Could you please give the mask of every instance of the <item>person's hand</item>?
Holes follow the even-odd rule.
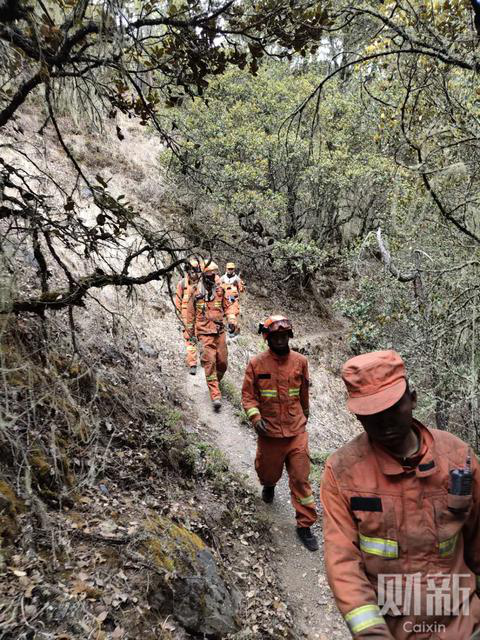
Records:
[[[257,435],[262,436],[266,436],[268,432],[268,430],[267,426],[263,420],[264,419],[259,419],[253,425]]]

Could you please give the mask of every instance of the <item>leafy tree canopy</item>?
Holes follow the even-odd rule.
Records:
[[[186,96],[202,96],[210,77],[224,73],[229,64],[256,73],[259,59],[267,55],[280,58],[311,49],[330,19],[325,5],[307,0],[291,3],[262,0],[258,2],[185,0],[147,1],[40,0],[32,5],[16,0],[7,0],[2,6],[2,23],[0,27],[0,63],[2,79],[0,93],[0,126],[22,135],[16,124],[18,111],[28,98],[33,98],[46,117],[43,128],[52,127],[77,176],[73,185],[59,185],[49,173],[40,176],[36,167],[26,171],[21,161],[2,162],[1,173],[4,195],[0,209],[0,216],[10,227],[9,243],[13,239],[30,243],[39,266],[38,292],[33,298],[12,300],[2,310],[6,312],[42,311],[81,304],[89,289],[109,284],[131,286],[163,277],[177,265],[180,246],[170,235],[148,227],[131,205],[111,194],[104,178],[97,174],[91,175],[77,158],[65,139],[59,115],[71,102],[91,121],[102,127],[107,116],[113,120],[121,112],[153,126],[165,144],[178,152],[160,114],[159,106],[178,107]],[[95,226],[85,225],[80,214],[77,191],[87,185],[98,211]],[[62,258],[62,251],[73,251],[86,260],[85,267],[75,274]],[[116,248],[121,252],[120,268],[112,269],[103,259],[105,252]],[[129,270],[140,257],[148,260],[140,276],[132,277]],[[55,287],[51,287],[51,278],[58,265],[61,278]],[[136,233],[138,242],[133,249],[124,238]],[[41,193],[38,183],[46,180],[50,189]],[[9,149],[20,154],[20,147],[8,141]],[[123,134],[117,122],[117,136],[122,139]]]

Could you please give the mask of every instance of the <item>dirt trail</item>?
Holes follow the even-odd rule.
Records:
[[[286,472],[277,487],[274,503],[268,506],[259,500],[258,508],[263,510],[271,518],[278,561],[278,571],[285,594],[296,615],[299,633],[308,639],[333,640],[345,640],[350,637],[342,620],[337,611],[325,577],[322,546],[317,554],[309,552],[296,539],[294,512],[291,505]],[[212,410],[202,369],[200,367],[196,376],[185,375],[185,391],[193,413],[214,433],[217,446],[226,454],[233,468],[238,472],[247,476],[249,484],[260,493],[260,488],[254,468],[256,441],[254,433],[239,423],[231,404],[225,400],[221,411],[218,415]],[[229,343],[230,356],[235,357],[236,343]],[[314,529],[321,543],[321,535],[320,524],[317,523]]]
[[[193,420],[198,420],[210,431],[217,446],[227,457],[233,469],[246,477],[252,488],[259,496],[258,507],[271,521],[278,564],[277,569],[285,597],[296,617],[298,636],[313,640],[348,640],[350,635],[337,609],[326,579],[323,558],[321,516],[314,528],[321,546],[318,552],[312,554],[300,544],[296,537],[294,512],[291,505],[286,472],[278,485],[274,503],[266,506],[260,499],[260,487],[254,468],[256,437],[250,428],[241,424],[236,414],[238,410],[225,398],[220,414],[213,413],[202,367],[198,367],[197,376],[190,376],[184,364],[184,346],[178,326],[178,320],[171,309],[169,300],[164,292],[165,312],[160,315],[147,304],[141,313],[145,329],[143,337],[158,347],[162,373],[168,387],[168,378],[176,379],[183,377],[184,397],[181,410]],[[322,326],[321,332],[317,323],[305,324],[300,310],[292,313],[294,325],[298,330],[293,348],[302,350],[309,359],[311,387],[310,400],[310,417],[308,425],[311,451],[325,453],[336,449],[359,432],[345,406],[343,385],[338,374],[338,360],[343,357],[339,347],[341,332]],[[261,344],[255,330],[257,318],[266,317],[272,312],[261,307],[259,300],[247,293],[242,310],[243,316],[242,333],[237,341],[228,343],[229,363],[226,378],[239,394],[246,364],[251,356],[258,352]],[[320,507],[318,489],[315,482],[314,491],[317,507]]]

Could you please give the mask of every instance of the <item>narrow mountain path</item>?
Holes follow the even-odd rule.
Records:
[[[167,387],[169,379],[183,387],[182,411],[194,422],[199,421],[210,432],[216,445],[226,456],[233,470],[243,474],[251,487],[259,496],[257,507],[271,522],[277,564],[276,568],[287,602],[295,616],[298,636],[311,640],[347,640],[351,637],[337,609],[326,579],[323,555],[322,517],[317,485],[313,489],[320,518],[314,528],[320,544],[319,552],[311,553],[302,546],[296,537],[294,509],[291,505],[286,472],[278,485],[273,505],[266,505],[260,498],[261,489],[254,468],[256,436],[253,430],[239,421],[237,409],[225,398],[220,413],[216,414],[212,408],[202,367],[198,367],[196,376],[190,376],[184,362],[185,353],[177,318],[171,309],[171,303],[165,292],[161,313],[148,304],[142,310],[142,319],[147,330],[140,337],[154,344],[159,352],[159,364]],[[311,451],[323,453],[333,451],[356,434],[355,422],[344,408],[343,385],[338,378],[338,347],[341,337],[341,331],[329,333],[325,327],[321,333],[313,327],[305,326],[300,317],[293,317],[294,324],[298,329],[294,347],[306,353],[310,364],[311,394],[310,418],[308,425]],[[260,349],[259,339],[255,332],[255,323],[259,317],[267,317],[271,311],[259,308],[259,300],[247,296],[243,308],[243,330],[239,340],[228,343],[229,361],[226,379],[239,393],[247,360]]]
[[[272,522],[273,536],[278,564],[277,569],[286,598],[294,611],[298,627],[298,635],[311,640],[346,640],[350,636],[337,610],[329,589],[325,574],[322,546],[317,553],[311,553],[300,544],[296,536],[294,512],[291,504],[286,471],[277,487],[273,505],[266,505],[259,499],[258,506]],[[200,367],[196,376],[185,375],[185,395],[192,411],[213,433],[217,446],[227,457],[233,469],[246,476],[249,483],[260,494],[260,488],[254,468],[256,442],[255,433],[239,423],[231,404],[224,399],[221,413],[213,413],[202,369]],[[322,539],[320,521],[314,527],[320,543]],[[316,498],[319,507],[318,494]]]

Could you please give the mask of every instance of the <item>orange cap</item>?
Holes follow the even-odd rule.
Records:
[[[349,397],[346,406],[354,413],[360,415],[371,415],[382,411],[394,405],[403,395],[407,387],[405,365],[399,354],[391,349],[363,354],[349,359],[342,368],[342,378],[347,388]]]

